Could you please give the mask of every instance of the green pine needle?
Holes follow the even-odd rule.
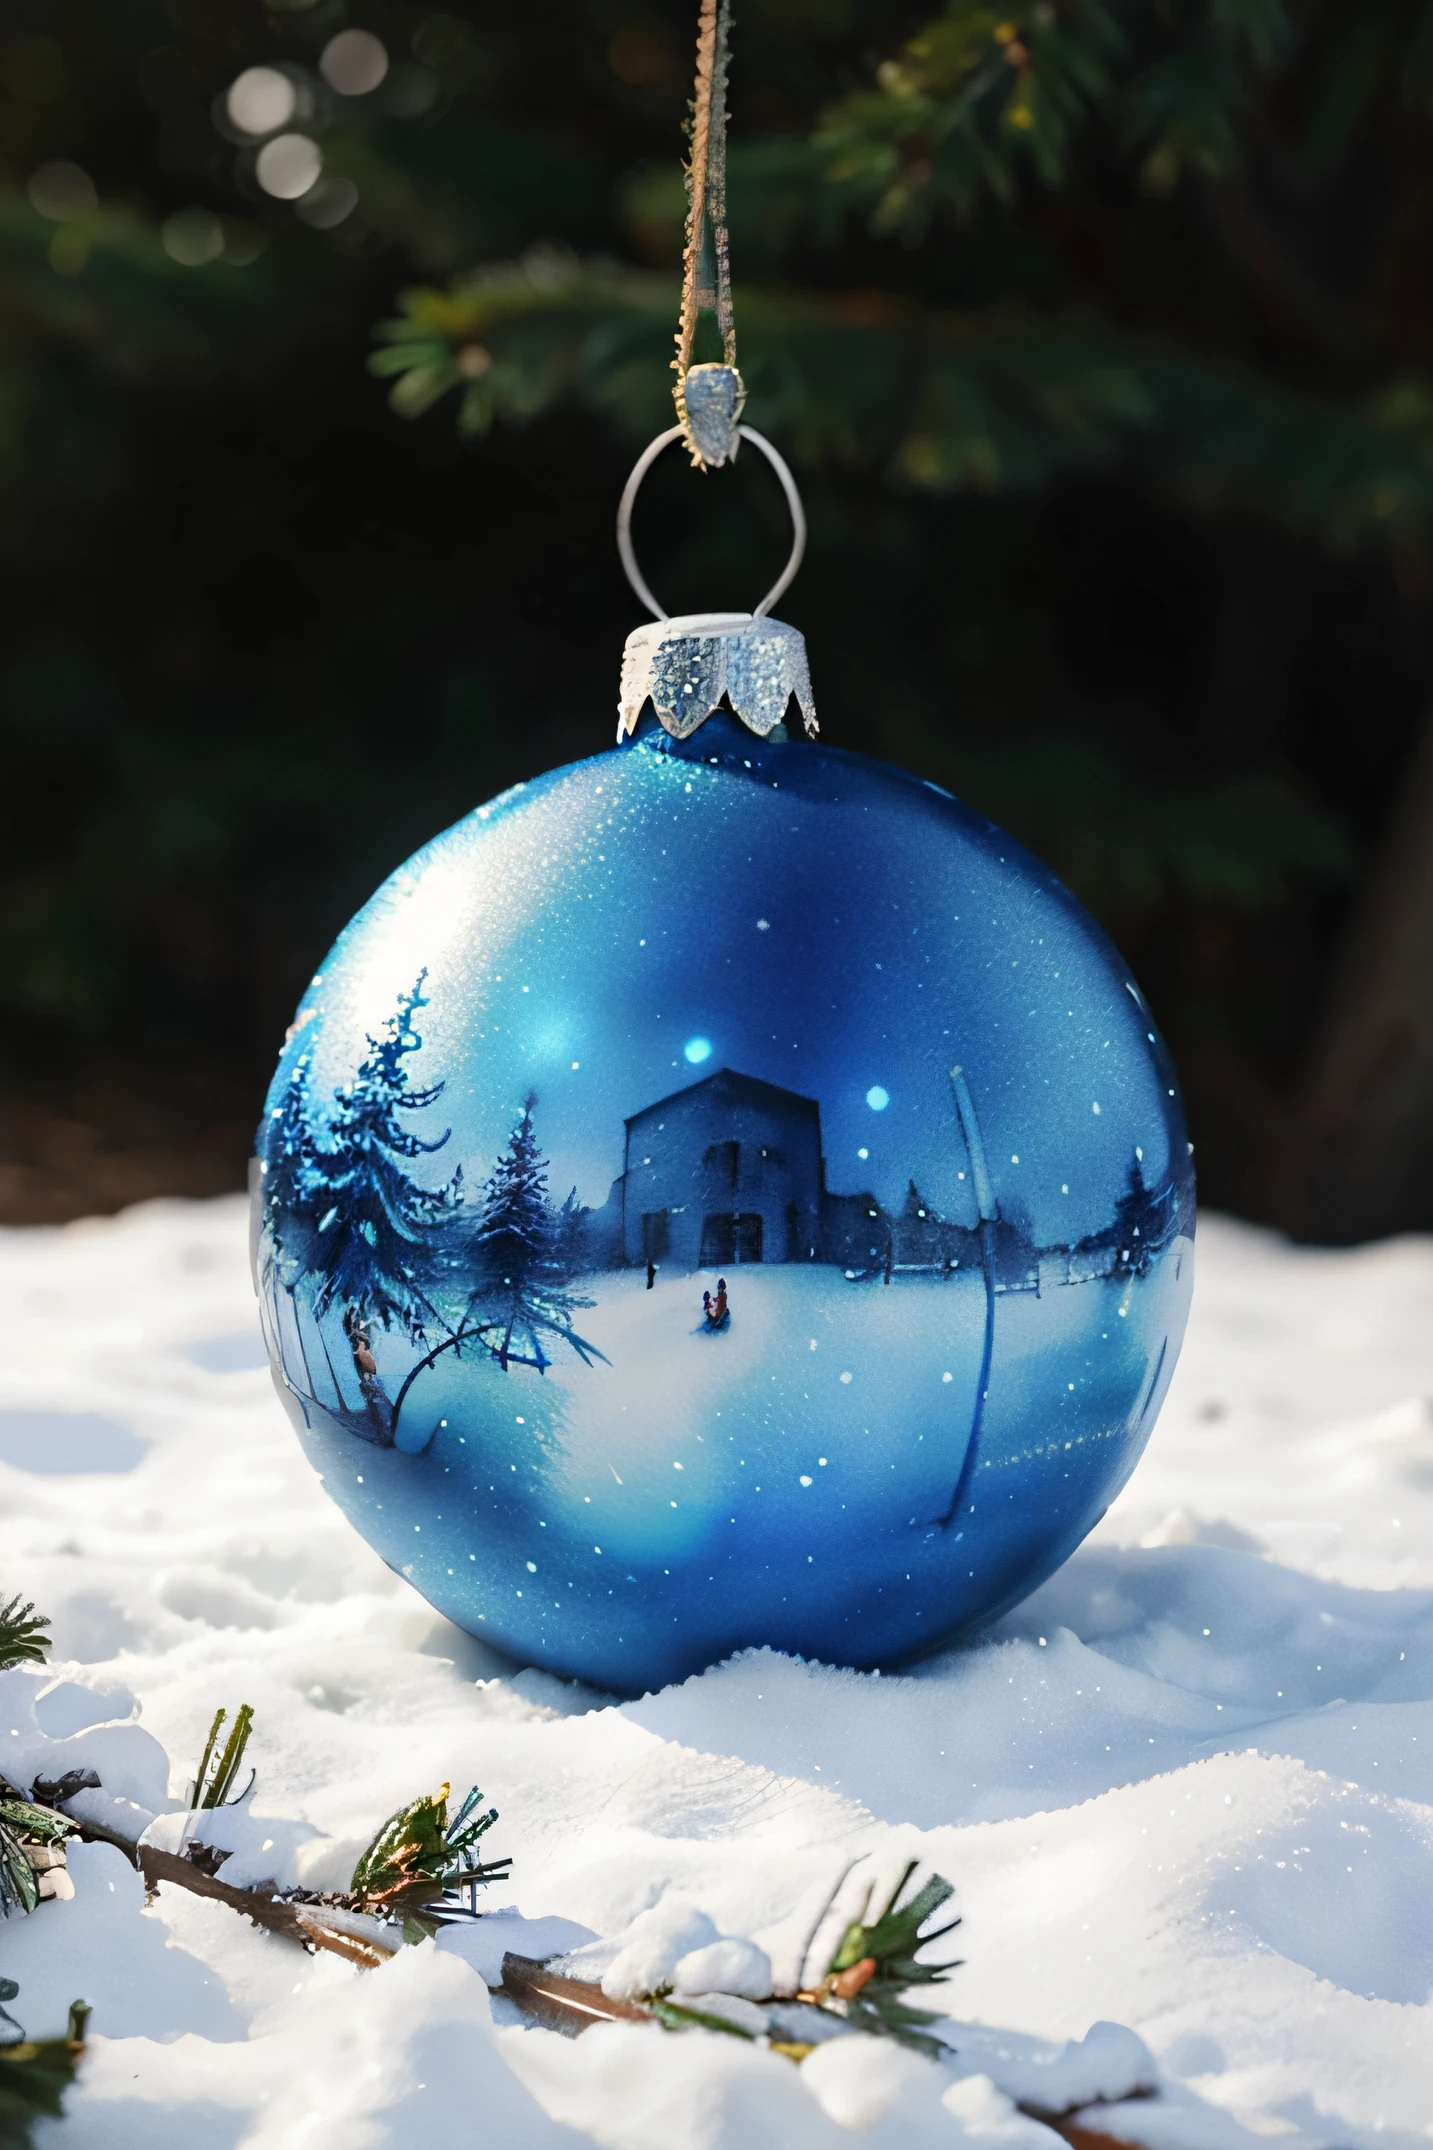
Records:
[[[73,2080],[83,2055],[85,2032],[91,2010],[88,2002],[77,2000],[71,2003],[65,2037],[34,2041],[23,2036],[0,2045],[0,2150],[33,2150],[32,2126],[38,2119],[61,2116],[63,2095]],[[0,2004],[15,1999],[19,1989],[13,1980],[0,1978]]]
[[[483,1862],[469,1857],[473,1847],[497,1819],[497,1809],[475,1814],[482,1793],[474,1786],[458,1811],[450,1820],[447,1805],[450,1788],[445,1782],[434,1795],[422,1795],[395,1812],[382,1826],[355,1866],[350,1888],[365,1906],[403,1914],[405,1939],[421,1940],[434,1930],[436,1922],[426,1915],[425,1906],[461,1886],[483,1886],[505,1877],[512,1861]]]
[[[252,1705],[240,1705],[228,1738],[216,1761],[215,1750],[228,1711],[221,1707],[215,1713],[193,1786],[191,1806],[194,1810],[214,1809],[226,1803],[249,1741],[254,1713]]]
[[[766,2001],[768,2036],[774,2046],[797,2057],[811,2048],[808,2034],[820,2013],[839,2014],[853,2031],[889,2038],[934,2060],[948,2056],[948,2047],[930,2032],[939,2015],[909,2006],[904,1997],[907,1988],[944,1982],[958,1966],[955,1962],[931,1963],[919,1960],[919,1952],[956,1928],[958,1918],[930,1931],[922,1930],[954,1893],[952,1883],[934,1874],[905,1902],[900,1901],[918,1866],[912,1860],[874,1919],[848,1924],[831,1959],[819,1993],[806,1995],[794,2004]],[[717,2012],[695,2008],[664,1987],[644,1997],[644,2005],[664,2028],[675,2031],[700,2026],[751,2040],[758,2031]],[[833,1987],[840,1976],[868,1963],[874,1966],[857,1992],[846,1996]]]
[[[8,1824],[0,1820],[0,1916],[8,1917],[13,1913],[30,1914],[39,1902],[38,1881],[17,1834]]]
[[[17,1593],[0,1611],[0,1671],[25,1662],[43,1662],[51,1646],[48,1616],[37,1616],[32,1602],[22,1603]]]
[[[918,1951],[956,1928],[959,1918],[926,1933],[921,1930],[954,1893],[952,1883],[935,1874],[903,1905],[900,1900],[918,1865],[909,1863],[883,1909],[869,1925],[854,1921],[846,1930],[828,1968],[828,1977],[838,1976],[865,1961],[874,1961],[875,1969],[865,1985],[844,2004],[848,2022],[869,2034],[886,2036],[935,2058],[945,2050],[927,2028],[940,2018],[930,2012],[910,2007],[902,1997],[908,1987],[941,1983],[959,1966],[955,1962],[929,1963],[918,1959]]]
[[[0,1917],[33,1912],[40,1900],[38,1877],[26,1853],[26,1844],[61,1845],[78,1832],[79,1824],[50,1809],[38,1806],[13,1792],[13,1788],[0,1779]]]
[[[35,1804],[28,1800],[0,1790],[0,1821],[25,1840],[44,1845],[62,1844],[79,1832],[79,1824],[53,1809]]]
[[[424,1874],[435,1879],[447,1866],[447,1800],[450,1788],[446,1783],[433,1795],[422,1795],[400,1808],[384,1823],[355,1866],[351,1883],[352,1891],[370,1897],[380,1897]]]

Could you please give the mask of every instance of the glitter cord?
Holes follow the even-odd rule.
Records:
[[[729,0],[702,0],[698,31],[696,80],[690,132],[691,154],[687,170],[688,207],[681,314],[676,339],[677,395],[680,409],[683,383],[692,364],[698,320],[703,309],[714,312],[727,366],[736,367],[736,341],[731,292],[726,200],[726,145],[730,10]]]

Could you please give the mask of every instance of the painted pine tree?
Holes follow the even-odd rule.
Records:
[[[588,1245],[591,1210],[581,1202],[574,1185],[554,1220],[553,1254],[560,1275],[566,1280],[577,1276],[588,1266]]]
[[[285,1379],[304,1405],[319,1400],[303,1332],[297,1289],[315,1253],[320,1204],[330,1206],[320,1171],[311,1096],[309,1055],[302,1054],[291,1071],[281,1102],[261,1125],[257,1143],[261,1179],[262,1227],[256,1257],[261,1317],[267,1327],[271,1352],[285,1369]],[[296,1384],[281,1345],[286,1326],[292,1329],[304,1370],[304,1388]],[[341,1406],[343,1395],[330,1361],[329,1371]],[[285,1324],[280,1293],[286,1294],[291,1320]]]
[[[325,1209],[329,1205],[317,1169],[317,1149],[312,1110],[309,1057],[304,1053],[292,1069],[281,1103],[270,1113],[261,1130],[258,1144],[262,1182],[262,1219],[268,1247],[288,1278],[305,1267],[312,1251],[321,1198]]]
[[[1152,1189],[1145,1180],[1142,1159],[1137,1152],[1128,1167],[1126,1192],[1116,1201],[1112,1236],[1117,1238],[1116,1272],[1147,1276],[1156,1256],[1171,1242],[1179,1226],[1180,1210],[1177,1190],[1172,1186]]]
[[[489,1349],[505,1371],[514,1361],[544,1370],[551,1363],[544,1349],[542,1337],[556,1337],[570,1344],[587,1363],[598,1353],[573,1330],[573,1313],[594,1303],[566,1290],[559,1221],[549,1204],[546,1175],[547,1161],[541,1154],[532,1121],[536,1099],[530,1093],[504,1152],[483,1189],[482,1206],[468,1249],[473,1281],[467,1318],[479,1317]]]
[[[1142,1156],[1137,1150],[1127,1169],[1125,1192],[1116,1200],[1111,1222],[1078,1242],[1075,1254],[1100,1258],[1104,1273],[1120,1277],[1148,1275],[1155,1257],[1171,1243],[1186,1216],[1188,1200],[1186,1186],[1176,1176],[1153,1188],[1145,1180]]]
[[[320,1321],[336,1304],[344,1308],[346,1333],[367,1407],[373,1407],[376,1378],[371,1356],[370,1325],[401,1329],[413,1343],[426,1343],[429,1328],[450,1329],[432,1296],[444,1275],[444,1240],[462,1202],[461,1168],[441,1187],[424,1186],[404,1168],[408,1162],[443,1148],[450,1131],[428,1141],[403,1124],[403,1116],[429,1109],[442,1093],[443,1083],[414,1087],[405,1063],[423,1044],[414,1019],[427,1002],[421,991],[425,969],[375,1037],[367,1037],[368,1050],[352,1081],[338,1089],[329,1124],[310,1161],[317,1209],[311,1267],[318,1280],[312,1306]]]

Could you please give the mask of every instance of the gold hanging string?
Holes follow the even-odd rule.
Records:
[[[700,0],[696,77],[690,134],[691,154],[686,173],[688,197],[681,313],[673,365],[678,377],[674,393],[678,415],[694,463],[703,468],[729,460],[736,453],[737,427],[746,395],[737,368],[726,199],[727,80],[729,56],[730,0]],[[698,319],[703,310],[713,312],[723,343],[723,362],[719,365],[692,365]]]
[[[730,290],[729,240],[726,224],[726,98],[730,21],[729,0],[702,0],[698,34],[696,82],[691,127],[691,155],[686,174],[688,199],[682,304],[675,366],[680,378],[690,370],[699,314],[705,308],[715,312],[726,364],[736,365],[736,342]]]

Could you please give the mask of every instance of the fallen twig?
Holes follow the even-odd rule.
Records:
[[[224,1903],[261,1927],[308,1950],[323,1948],[367,1969],[397,1953],[403,1942],[396,1928],[389,1946],[378,1920],[364,1920],[362,1932],[355,1931],[356,1920],[350,1914],[340,1927],[323,1906],[294,1904],[280,1896],[254,1888],[236,1888],[207,1873],[186,1858],[127,1837],[99,1823],[80,1821],[77,1830],[84,1841],[108,1843],[122,1852],[153,1889],[165,1881],[203,1897]]]
[[[549,1969],[545,1960],[525,1958],[510,1952],[504,1956],[502,1990],[531,2022],[573,2038],[603,2021],[635,2021],[682,2028],[681,2017],[720,2030],[735,2030],[735,2023],[713,2022],[699,2015],[607,1996],[599,1983],[573,1978]],[[1115,2138],[1082,2123],[1080,2106],[1059,2112],[1017,2100],[1017,2110],[1056,2132],[1075,2150],[1144,2150],[1137,2140],[1126,2137]],[[772,2047],[797,2059],[813,2048],[802,2037],[786,2041],[771,2039]]]

